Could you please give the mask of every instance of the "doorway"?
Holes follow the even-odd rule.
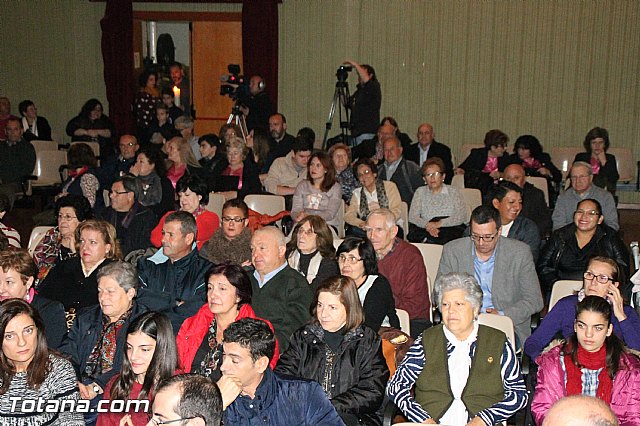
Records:
[[[233,107],[233,102],[229,97],[220,95],[220,77],[229,73],[226,67],[230,64],[242,64],[242,26],[240,13],[170,12],[147,12],[139,11],[134,13],[134,72],[137,77],[142,73],[145,64],[155,59],[151,57],[152,43],[149,28],[149,22],[155,22],[155,36],[156,47],[160,34],[170,34],[175,46],[175,60],[183,63],[191,85],[191,101],[195,116],[195,134],[202,135],[209,133],[218,134],[220,127],[226,122]]]

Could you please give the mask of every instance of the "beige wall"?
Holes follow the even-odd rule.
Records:
[[[418,124],[424,120],[434,124],[438,139],[452,146],[455,154],[462,143],[480,143],[486,130],[499,127],[514,139],[522,133],[535,133],[546,147],[580,144],[587,130],[596,125],[608,128],[614,145],[633,148],[635,159],[640,159],[636,137],[640,131],[640,2],[624,0],[592,1],[504,1],[438,0],[428,1],[378,0],[283,0],[280,9],[280,110],[287,115],[291,132],[309,125],[322,137],[334,89],[336,67],[347,57],[374,65],[383,88],[382,114],[396,116],[402,129],[413,137]],[[82,0],[38,0],[22,1],[0,0],[0,49],[4,65],[0,77],[0,93],[6,94],[16,103],[27,96],[36,102],[42,114],[48,117],[58,135],[88,97],[105,98],[102,70],[99,21],[104,12],[105,3]],[[134,3],[134,10],[195,11],[239,11],[240,4],[208,4]],[[355,76],[349,76],[350,87],[355,90]]]

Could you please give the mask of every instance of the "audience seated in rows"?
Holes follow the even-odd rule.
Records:
[[[593,174],[591,164],[578,161],[572,165],[570,171],[571,187],[558,196],[552,215],[553,225],[553,231],[561,228],[573,222],[576,205],[581,201],[589,198],[597,200],[600,203],[604,217],[604,223],[615,231],[619,230],[618,214],[613,196],[607,191],[597,186],[593,185]]]
[[[248,226],[249,222],[249,210],[247,205],[241,199],[232,199],[225,202],[222,208],[222,212],[221,225],[201,248],[200,255],[214,264],[218,264],[227,262],[238,265],[245,266],[251,266],[251,250],[250,246],[252,233]]]
[[[344,218],[347,226],[347,235],[362,236],[366,236],[365,227],[366,221],[371,211],[381,208],[389,209],[394,214],[396,218],[400,218],[402,210],[402,201],[397,187],[395,183],[391,181],[378,179],[378,167],[370,158],[362,158],[357,161],[353,167],[361,186],[353,190],[352,200],[351,204],[347,207]]]
[[[194,217],[198,227],[198,234],[193,234],[199,250],[220,226],[220,220],[216,213],[210,211],[205,208],[209,200],[209,194],[206,182],[197,175],[186,175],[179,180],[176,186],[176,193],[178,194],[180,206],[180,211],[186,212],[190,214]],[[157,225],[151,233],[151,244],[156,247],[160,248],[162,246],[164,225],[167,217],[174,212],[168,212],[162,217]]]
[[[524,167],[518,164],[512,164],[504,168],[503,176],[504,180],[514,183],[522,189],[522,209],[520,214],[525,217],[534,221],[536,224],[540,233],[543,237],[549,234],[552,228],[551,213],[547,205],[543,191],[537,188],[532,184],[526,181],[526,173]]]
[[[638,390],[640,386],[640,360],[636,355],[629,353],[617,335],[613,333],[613,326],[611,322],[612,310],[610,303],[602,297],[588,294],[577,306],[574,328],[575,332],[565,341],[538,357],[538,380],[531,407],[535,419],[538,424],[542,423],[550,407],[564,396],[581,395],[595,396],[610,405],[622,425],[640,424],[640,399]]]
[[[338,265],[335,258],[335,250],[333,244],[333,236],[331,230],[323,218],[315,215],[308,215],[298,222],[292,232],[290,241],[287,245],[287,258],[289,266],[303,275],[314,290],[321,283],[328,278],[339,275]]]
[[[374,330],[378,330],[382,327],[393,327],[399,330],[400,324],[396,312],[394,296],[388,280],[378,272],[378,264],[375,251],[370,241],[365,237],[347,237],[340,245],[336,252],[341,275],[351,278],[355,283],[360,301],[362,305],[364,317],[364,324]]]
[[[186,319],[179,330],[176,339],[180,363],[182,371],[195,373],[208,378],[215,382],[221,378],[220,368],[223,361],[223,333],[232,323],[243,318],[257,318],[255,313],[251,306],[252,294],[251,282],[246,271],[238,265],[226,264],[220,264],[209,269],[205,275],[207,286],[207,302],[198,310],[196,314]],[[269,366],[274,369],[279,357],[279,349],[276,341],[276,347]],[[269,326],[273,332],[273,327],[269,321],[264,320]]]
[[[410,421],[415,422],[460,425],[494,425],[507,420],[526,404],[527,395],[518,360],[512,345],[503,332],[490,327],[478,324],[477,318],[483,307],[483,291],[474,277],[466,273],[447,273],[438,275],[435,285],[435,298],[442,314],[442,324],[425,330],[410,348],[404,360],[388,383],[386,391],[387,395]],[[415,393],[411,392],[415,385]]]
[[[576,305],[587,296],[600,296],[611,302],[613,313],[611,320],[614,332],[629,349],[640,350],[640,320],[635,310],[626,303],[621,290],[621,286],[625,276],[619,265],[614,259],[604,256],[594,256],[590,260],[582,275],[583,287],[577,294],[567,296],[559,300],[545,316],[541,323],[526,341],[524,347],[525,352],[532,360],[536,359],[547,345],[560,333],[566,340],[575,332],[574,328]]]
[[[427,282],[427,272],[419,249],[397,237],[398,228],[395,217],[392,212],[386,209],[379,209],[371,212],[366,223],[367,236],[374,248],[378,259],[378,272],[389,280],[393,294],[396,308],[407,311],[411,320],[411,333],[415,336],[430,325],[429,321],[431,305]]]
[[[405,147],[404,156],[407,160],[413,161],[421,167],[423,167],[424,162],[435,157],[440,159],[443,163],[443,167],[441,171],[444,175],[444,180],[447,185],[451,184],[454,174],[451,151],[449,147],[435,140],[435,134],[432,124],[424,123],[419,126],[417,133],[418,143]]]
[[[75,236],[77,244],[78,255],[71,257],[56,264],[36,289],[40,295],[61,302],[70,318],[77,314],[79,309],[96,305],[99,299],[98,290],[98,275],[101,269],[119,259],[123,259],[115,228],[107,222],[93,219],[88,219],[78,225]]]
[[[420,170],[426,185],[419,187],[416,191],[409,210],[409,229],[408,240],[412,242],[436,244],[444,244],[454,239],[462,237],[465,227],[464,223],[467,219],[467,207],[463,196],[459,189],[444,183],[446,179],[444,162],[439,157],[432,157],[423,162]]]
[[[252,306],[257,316],[267,319],[273,324],[279,345],[283,352],[288,347],[291,334],[309,320],[309,308],[312,298],[310,287],[306,279],[298,272],[289,266],[286,260],[286,239],[280,230],[274,227],[268,226],[256,230],[251,240],[252,263],[255,269],[251,276],[252,288]]]
[[[140,258],[137,264],[141,287],[138,298],[139,303],[149,309],[164,313],[171,320],[174,330],[178,330],[185,319],[195,314],[205,301],[206,293],[205,273],[210,268],[211,263],[198,255],[198,250],[194,244],[196,240],[197,230],[196,220],[192,214],[185,211],[179,211],[168,214],[162,224],[162,241],[163,253],[169,260],[157,264],[154,258]]]
[[[580,280],[590,258],[596,255],[610,257],[617,263],[624,278],[621,282],[621,289],[625,298],[628,299],[631,295],[631,290],[627,282],[630,270],[628,249],[616,231],[605,225],[607,219],[602,210],[600,203],[594,199],[587,198],[579,202],[576,206],[572,223],[554,231],[541,253],[538,269],[540,279],[545,290],[549,295],[555,281],[560,280]]]
[[[381,339],[377,332],[364,325],[364,315],[355,284],[351,278],[342,276],[335,276],[324,281],[317,287],[312,305],[312,321],[293,333],[289,347],[282,355],[274,372],[284,375],[311,380],[318,382],[342,419],[347,426],[356,426],[360,424],[382,424],[378,411],[383,400],[385,385],[389,377],[389,371],[382,353]]]
[[[439,266],[438,277],[451,272],[464,272],[475,277],[481,287],[483,295],[481,312],[508,316],[513,322],[517,338],[522,342],[531,334],[531,316],[543,309],[543,301],[530,248],[525,243],[501,236],[501,220],[499,212],[492,206],[480,206],[472,211],[470,225],[470,238],[464,237],[445,244]]]
[[[342,196],[340,184],[336,182],[335,175],[335,170],[328,154],[322,152],[318,152],[311,155],[307,165],[307,179],[300,182],[297,186],[293,195],[291,214],[292,219],[296,224],[309,215],[315,215],[319,216],[326,221],[328,225],[332,226],[337,234],[337,227],[343,225],[338,220],[338,211],[342,206]]]

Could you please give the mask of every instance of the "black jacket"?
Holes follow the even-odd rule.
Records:
[[[450,184],[454,175],[453,166],[450,148],[445,145],[434,140],[430,146],[427,155],[427,159],[434,157],[438,157],[443,161],[445,168],[445,183]],[[411,145],[403,151],[403,155],[406,159],[412,161],[420,166],[420,150],[419,143]]]
[[[243,163],[242,185],[243,183],[242,189],[237,189],[239,179],[232,177],[223,178],[222,173],[228,166],[229,164],[226,158],[222,159],[220,164],[217,168],[217,175],[213,176],[214,191],[222,192],[225,191],[237,191],[237,198],[242,199],[247,195],[252,194],[260,194],[262,186],[259,177],[259,170],[254,161],[248,157]]]
[[[53,349],[58,349],[63,339],[67,332],[66,320],[64,306],[59,302],[51,300],[37,294],[36,294],[31,304],[32,307],[37,310],[45,325],[45,335],[47,339],[48,346]]]
[[[541,236],[545,236],[552,228],[551,214],[545,200],[543,191],[537,188],[533,185],[531,183],[525,182],[522,195],[522,200],[523,204],[522,208],[521,215],[534,221],[538,227]]]
[[[100,306],[96,305],[82,310],[78,313],[70,330],[60,347],[60,352],[69,355],[77,375],[81,379],[89,357],[94,348],[101,333],[103,326],[102,311]],[[108,381],[116,374],[120,373],[121,365],[126,343],[126,331],[129,325],[137,316],[146,311],[144,307],[138,305],[134,299],[132,312],[120,329],[116,337],[116,350],[113,362],[113,368],[109,371],[93,378],[85,378],[81,381],[85,384],[94,382],[104,389]]]
[[[417,188],[424,185],[424,183],[418,167],[415,163],[407,161],[407,159],[402,158],[395,171],[392,176],[388,177],[386,175],[386,169],[384,164],[378,167],[378,179],[383,180],[389,180],[395,183],[401,196],[401,200],[405,202],[410,206],[412,199]]]
[[[330,390],[332,403],[339,414],[348,413],[358,416],[363,424],[372,425],[381,425],[381,420],[376,413],[383,400],[385,386],[389,377],[389,371],[382,353],[381,339],[376,332],[364,325],[346,333],[338,351],[333,358],[333,364],[329,361],[327,355],[330,349],[323,339],[324,331],[319,325],[306,325],[294,332],[289,347],[281,356],[275,371],[286,375],[318,381],[325,391]],[[326,374],[327,367],[331,371],[329,383]]]
[[[553,232],[552,236],[542,250],[538,264],[538,273],[542,286],[551,289],[554,282],[561,279],[576,280],[583,280],[582,275],[588,264],[588,258],[597,255],[609,257],[616,261],[623,273],[624,279],[620,281],[620,289],[625,300],[629,300],[631,293],[631,287],[628,280],[629,276],[629,254],[626,246],[616,231],[605,225],[598,225],[596,232],[589,244],[592,244],[591,250],[581,259],[574,259],[570,262],[575,268],[571,270],[564,270],[560,261],[568,246],[575,239],[576,225],[572,223]]]
[[[131,209],[125,214],[120,215],[111,207],[106,208],[101,214],[100,217],[114,226],[124,255],[128,255],[131,251],[150,247],[150,236],[158,221],[154,213],[148,208],[143,206],[136,201]]]

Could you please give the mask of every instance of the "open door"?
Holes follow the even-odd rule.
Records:
[[[192,92],[193,102],[196,112],[195,131],[197,135],[212,133],[218,134],[220,128],[227,120],[234,104],[229,97],[220,95],[220,77],[228,73],[227,64],[242,64],[242,29],[241,20],[236,21],[198,21],[192,22],[191,44],[192,60]]]

